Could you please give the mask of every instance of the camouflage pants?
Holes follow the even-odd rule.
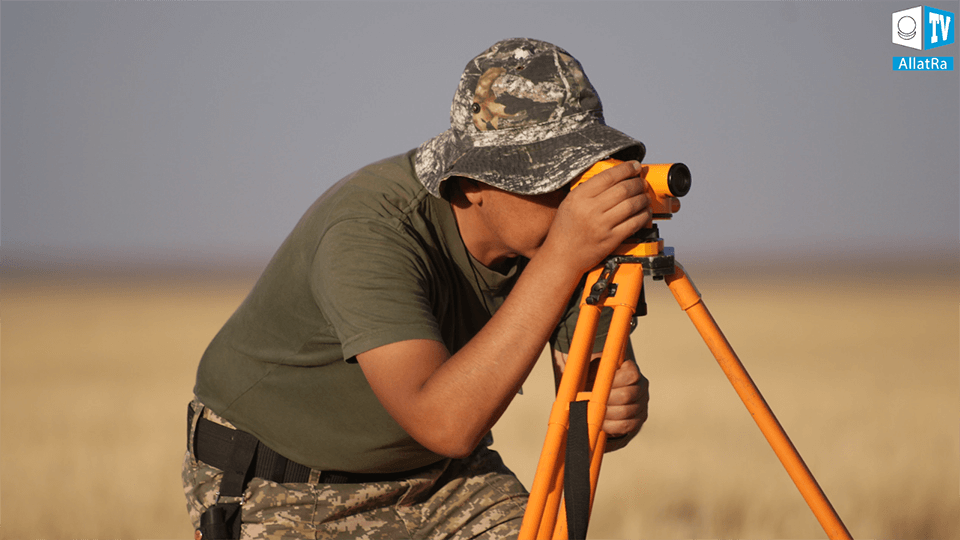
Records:
[[[480,539],[493,540],[517,538],[528,493],[516,478],[504,465],[496,452],[482,446],[470,456],[461,460],[446,460],[402,480],[352,484],[318,484],[319,471],[313,471],[307,483],[277,483],[258,478],[252,480],[243,494],[241,510],[241,539],[259,539],[306,538],[322,540],[401,539]],[[188,510],[195,529],[204,510],[216,503],[222,471],[194,459],[192,435],[188,440],[182,475]],[[195,400],[191,435],[200,416],[230,427],[234,427]]]

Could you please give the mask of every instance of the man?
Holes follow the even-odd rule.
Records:
[[[253,290],[212,342],[200,362],[194,400],[190,407],[184,481],[192,521],[209,536],[344,538],[512,538],[518,533],[527,493],[490,448],[489,431],[516,394],[548,341],[558,370],[562,370],[576,316],[575,289],[582,276],[651,218],[639,169],[642,144],[604,124],[600,101],[575,58],[551,44],[527,38],[499,42],[466,65],[451,110],[451,128],[413,151],[372,164],[340,181],[315,202],[277,252]],[[603,428],[611,438],[610,449],[621,447],[637,433],[646,417],[647,384],[631,358],[617,373]],[[628,160],[569,191],[569,184],[592,164],[613,155]]]

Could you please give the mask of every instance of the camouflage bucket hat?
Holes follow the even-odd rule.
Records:
[[[567,184],[596,162],[619,152],[622,159],[642,159],[644,151],[643,143],[605,125],[599,96],[585,75],[578,61],[562,49],[546,42],[523,38],[515,38],[498,42],[468,64],[462,76],[451,107],[451,128],[422,144],[418,149],[415,161],[416,173],[429,192],[439,198],[441,182],[453,176],[468,177],[513,193],[532,195],[552,192]]]

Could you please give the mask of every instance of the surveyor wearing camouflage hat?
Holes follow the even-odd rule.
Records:
[[[450,129],[409,152],[368,165],[337,183],[313,204],[280,247],[251,292],[212,341],[199,363],[194,399],[188,410],[188,445],[182,476],[192,523],[207,537],[416,538],[516,538],[527,492],[491,448],[490,430],[515,396],[547,342],[552,347],[555,373],[561,374],[578,312],[576,290],[581,276],[651,218],[639,169],[643,144],[604,124],[600,98],[573,56],[551,44],[527,38],[500,41],[466,65],[452,104]],[[603,428],[611,438],[610,449],[622,447],[638,432],[646,418],[647,384],[631,357],[617,372]],[[627,161],[592,178],[571,192],[568,185],[594,163],[613,155]],[[602,320],[595,350],[601,349],[608,320]]]

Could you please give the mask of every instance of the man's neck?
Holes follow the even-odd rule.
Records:
[[[494,236],[477,214],[475,208],[465,201],[455,201],[450,203],[458,228],[462,240],[467,250],[472,257],[486,267],[496,271],[500,271],[509,265],[510,261],[507,251],[491,240]]]

